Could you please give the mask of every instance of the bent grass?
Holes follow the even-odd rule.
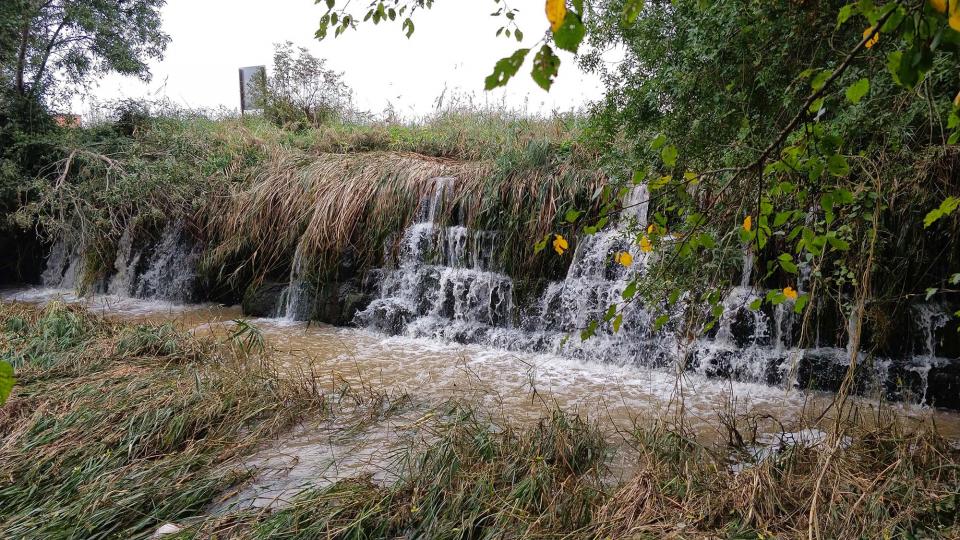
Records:
[[[269,510],[237,510],[210,517],[207,508],[255,473],[237,465],[263,443],[286,433],[300,418],[333,414],[333,404],[345,398],[378,414],[391,410],[382,393],[369,388],[340,390],[324,397],[318,385],[279,377],[268,368],[269,350],[187,336],[168,325],[132,325],[113,322],[72,307],[55,304],[42,308],[0,305],[0,354],[16,366],[19,383],[0,416],[0,536],[7,538],[145,538],[166,521],[184,525],[180,538],[960,538],[960,451],[928,425],[906,430],[890,410],[873,411],[869,421],[854,409],[838,431],[816,444],[784,445],[758,454],[750,417],[723,415],[718,419],[731,432],[730,443],[708,442],[668,422],[640,421],[615,445],[599,431],[597,423],[557,410],[534,425],[522,425],[461,403],[436,404],[422,422],[426,436],[395,463],[397,482],[383,485],[362,476],[302,492],[286,507]],[[623,482],[610,474],[611,457],[618,452],[633,456],[632,474]],[[241,340],[256,330],[237,328]]]

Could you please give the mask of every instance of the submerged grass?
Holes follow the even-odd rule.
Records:
[[[164,522],[182,525],[179,538],[960,538],[960,451],[928,424],[906,430],[890,410],[871,410],[869,420],[854,410],[837,433],[761,442],[755,434],[756,418],[726,414],[717,418],[730,432],[729,443],[708,443],[679,427],[662,422],[639,422],[613,445],[594,422],[558,410],[530,426],[461,404],[438,405],[419,422],[426,435],[394,464],[397,481],[383,485],[363,476],[302,492],[287,506],[270,510],[236,510],[214,516],[204,515],[208,506],[252,474],[237,465],[262,442],[281,434],[302,416],[330,414],[334,403],[348,395],[353,406],[368,406],[374,415],[389,409],[372,389],[353,389],[324,400],[316,385],[281,378],[264,367],[264,348],[192,338],[167,325],[120,324],[56,303],[43,308],[0,305],[0,355],[17,366],[18,386],[0,413],[0,538],[144,538]],[[614,453],[631,456],[630,475],[622,481],[610,472]],[[813,425],[796,420],[788,429]]]
[[[61,304],[53,304],[41,310],[9,305],[0,306],[3,333],[0,339],[0,355],[15,365],[18,379],[14,397],[0,411],[0,538],[129,538],[154,531],[160,519],[173,520],[195,515],[244,474],[228,467],[232,459],[249,452],[254,445],[287,429],[302,413],[323,411],[323,400],[289,385],[281,385],[253,360],[232,353],[230,349],[190,338],[167,325],[134,327],[116,324]]]

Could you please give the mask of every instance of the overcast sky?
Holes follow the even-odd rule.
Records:
[[[308,47],[315,55],[328,59],[328,66],[344,73],[359,109],[380,113],[391,103],[397,112],[411,118],[429,113],[446,86],[448,93],[472,94],[476,100],[507,104],[531,113],[574,110],[603,95],[599,80],[578,70],[571,55],[560,52],[563,63],[558,80],[548,94],[535,85],[529,77],[530,60],[503,91],[483,92],[483,82],[496,60],[513,52],[518,46],[516,41],[493,37],[502,20],[489,15],[495,7],[493,0],[439,0],[432,10],[417,13],[415,34],[409,40],[402,34],[399,24],[361,26],[361,30],[319,42],[313,37],[324,9],[310,0],[170,0],[162,12],[164,29],[172,38],[162,61],[152,63],[153,80],[145,84],[136,79],[112,75],[96,83],[80,107],[87,110],[91,99],[103,101],[121,97],[165,97],[187,107],[238,109],[238,67],[270,64],[273,43],[285,41]],[[547,28],[542,0],[516,0],[510,5],[520,9],[517,20],[525,35],[524,46],[532,46]]]

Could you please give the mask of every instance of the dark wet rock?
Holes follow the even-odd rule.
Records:
[[[247,288],[243,297],[241,305],[244,314],[249,316],[262,317],[271,317],[276,315],[279,304],[287,287],[287,283],[273,282],[265,282],[257,286],[252,285]]]
[[[332,282],[325,282],[318,287],[313,310],[312,319],[322,322],[335,325],[346,325],[350,323],[358,312],[369,304],[372,295],[364,293],[358,283],[354,281],[349,281],[344,283]]]
[[[938,407],[960,410],[960,359],[952,359],[946,361],[941,365],[931,367],[928,377],[928,382],[926,398],[928,404]]]

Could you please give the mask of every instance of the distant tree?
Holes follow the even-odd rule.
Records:
[[[263,81],[262,106],[266,117],[281,125],[305,125],[316,126],[331,121],[341,119],[350,109],[352,93],[349,87],[342,81],[343,74],[327,68],[325,59],[315,57],[304,47],[294,47],[293,43],[288,42],[275,45],[273,72]]]
[[[161,30],[160,10],[167,0],[3,0],[0,10],[0,79],[5,91],[16,98],[37,101],[63,96],[96,76],[109,72],[115,72],[149,79],[148,59],[161,58],[170,37]]]

